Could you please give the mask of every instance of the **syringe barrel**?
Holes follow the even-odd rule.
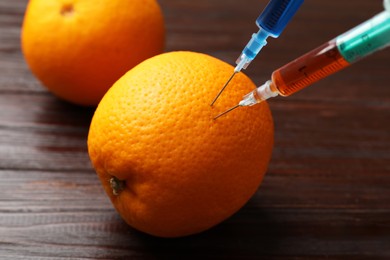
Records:
[[[272,81],[274,85],[278,90],[280,95],[284,96],[288,96],[338,71],[349,65],[349,63],[342,57],[337,48],[335,40],[332,40],[305,54],[291,62],[276,70],[272,74]]]
[[[259,17],[257,18],[256,23],[259,28],[267,31],[271,36],[275,38],[279,36],[289,22],[302,4],[304,0],[271,0],[265,8]]]
[[[384,11],[374,17],[330,41],[311,51],[273,72],[272,77],[272,81],[278,90],[280,95],[284,96],[288,96],[348,66],[352,63],[390,45],[390,11]]]
[[[261,50],[267,43],[267,39],[270,35],[275,38],[279,36],[293,16],[299,8],[303,2],[303,0],[271,0],[257,19],[256,23],[259,28],[258,32],[253,34],[250,40],[243,50],[240,56],[236,61],[237,66],[235,68],[236,73],[242,70],[247,68],[251,62],[258,54]]]

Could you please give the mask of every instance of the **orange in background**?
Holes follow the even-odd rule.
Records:
[[[82,105],[97,105],[110,86],[127,71],[142,61],[163,51],[165,34],[163,18],[159,5],[155,0],[50,0],[30,0],[25,15],[22,31],[22,49],[26,60],[34,75],[55,95],[70,102]]]

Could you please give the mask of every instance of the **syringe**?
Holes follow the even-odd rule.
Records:
[[[251,106],[259,103],[269,98],[279,95],[284,96],[288,96],[336,72],[365,57],[390,45],[390,10],[386,10],[378,14],[372,18],[341,35],[274,71],[270,80],[243,97],[239,104],[216,116],[215,119],[241,106]],[[389,6],[389,0],[384,0],[385,5]]]
[[[270,36],[277,38],[281,33],[292,18],[303,2],[305,0],[270,0],[270,1],[258,18],[257,17],[256,23],[259,28],[258,32],[253,34],[250,40],[243,50],[236,62],[237,66],[236,66],[232,75],[221,89],[212,102],[211,106],[213,105],[229,83],[233,78],[235,74],[239,73],[242,69],[246,69],[260,51],[267,43],[267,38]]]

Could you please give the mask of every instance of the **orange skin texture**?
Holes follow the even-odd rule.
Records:
[[[165,35],[164,23],[161,10],[156,0],[103,0],[99,1],[89,0],[30,0],[25,15],[22,31],[22,49],[25,59],[34,75],[55,95],[72,103],[89,106],[96,106],[108,89],[118,79],[125,73],[143,60],[161,53],[164,47]]]
[[[216,120],[212,120],[216,115],[235,104],[247,93],[255,88],[254,83],[242,73],[237,74],[215,105],[210,108],[210,103],[233,71],[233,67],[215,58],[204,54],[189,52],[172,52],[156,56],[141,63],[118,80],[103,98],[96,111],[92,120],[88,137],[88,149],[91,160],[106,192],[118,212],[129,225],[148,234],[163,237],[180,237],[202,232],[221,222],[239,210],[256,192],[266,171],[271,156],[274,139],[274,131],[272,115],[266,102],[252,107],[240,108]],[[122,181],[124,186],[115,196],[109,182],[113,176]]]

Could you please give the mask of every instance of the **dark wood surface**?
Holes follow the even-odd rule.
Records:
[[[0,0],[0,259],[69,258],[111,259],[116,258],[199,258],[203,257],[268,259],[281,257],[345,259],[349,258],[390,259],[390,48],[374,55],[288,98],[275,98],[269,102],[274,117],[276,138],[272,160],[262,186],[245,207],[227,221],[202,234],[178,239],[161,239],[142,234],[127,226],[116,213],[100,185],[88,158],[86,140],[93,109],[78,107],[59,100],[46,91],[28,70],[20,50],[20,30],[27,0]],[[249,0],[241,1],[219,0],[160,0],[166,20],[167,36],[166,50],[189,50],[207,53],[233,64],[245,44],[256,29],[254,22],[267,1]],[[246,72],[258,85],[269,78],[271,71],[383,10],[382,1],[351,0],[308,0],[278,40],[272,39]]]

